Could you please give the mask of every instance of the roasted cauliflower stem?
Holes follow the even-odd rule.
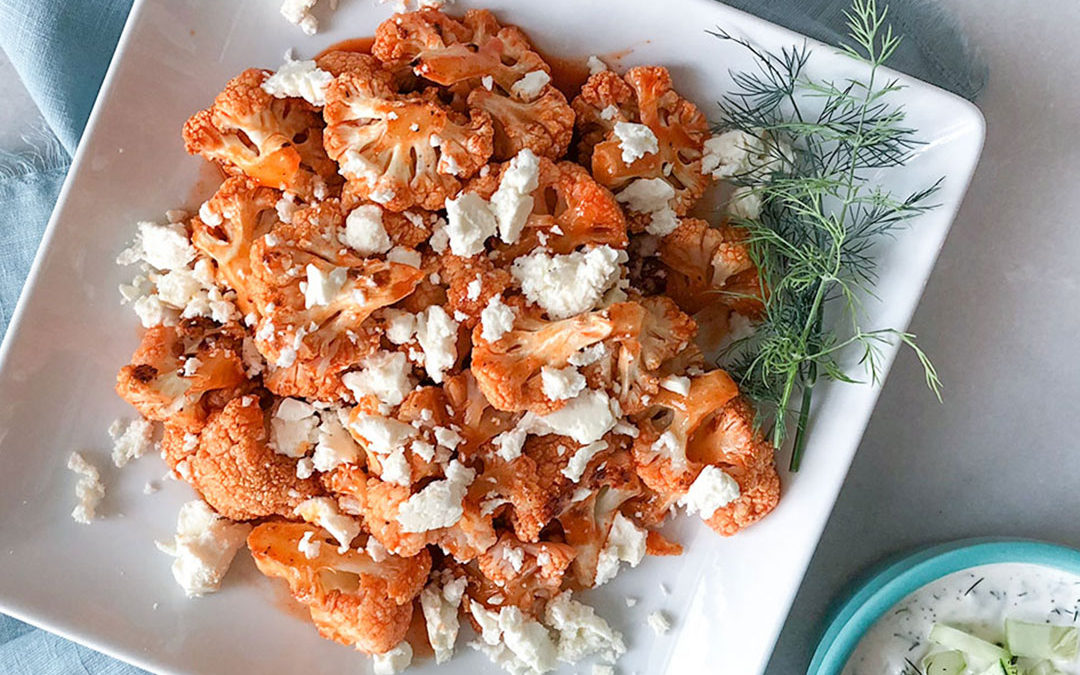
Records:
[[[219,278],[237,293],[236,303],[242,313],[252,312],[253,307],[248,280],[251,269],[251,245],[280,221],[275,207],[281,196],[280,192],[263,186],[250,178],[237,177],[227,179],[200,211],[200,215],[192,219],[192,244],[200,251],[215,261]]]
[[[525,673],[551,670],[527,663],[514,631],[547,635],[554,662],[624,651],[620,636],[569,594],[603,584],[647,555],[680,555],[683,546],[659,530],[681,508],[724,536],[735,535],[776,508],[782,487],[771,446],[755,428],[754,409],[720,365],[728,346],[752,332],[766,298],[742,228],[686,216],[712,179],[700,172],[708,125],[696,107],[676,93],[668,70],[653,66],[595,72],[578,92],[558,90],[550,68],[521,30],[477,9],[456,17],[428,9],[394,16],[378,27],[371,53],[336,50],[284,66],[264,91],[269,71],[247,70],[183,127],[187,148],[222,167],[218,190],[191,216],[171,213],[168,224],[140,223],[138,239],[120,258],[140,265],[139,276],[122,290],[147,328],[129,363],[120,370],[115,390],[146,418],[163,425],[159,450],[173,477],[187,481],[221,518],[251,524],[247,543],[262,574],[284,580],[323,637],[382,657],[377,670],[429,645],[440,663],[450,654],[463,616],[478,631],[480,647]]]
[[[256,527],[248,536],[248,546],[260,571],[268,576],[286,580],[294,598],[307,607],[319,632],[323,637],[371,654],[385,653],[405,639],[412,617],[414,600],[426,584],[431,567],[431,555],[425,550],[406,558],[389,555],[377,563],[369,554],[353,549],[339,554],[337,541],[322,528],[301,523],[267,522]],[[318,553],[310,558],[299,549],[304,538],[318,544]]]
[[[554,162],[541,157],[539,164],[537,187],[531,194],[532,206],[518,241],[514,243],[493,242],[493,259],[498,263],[508,263],[539,248],[545,248],[557,254],[566,254],[588,245],[605,245],[620,249],[626,248],[628,244],[626,219],[621,208],[610,191],[596,183],[585,169],[571,162]],[[505,164],[483,177],[475,178],[465,189],[488,199],[495,193],[507,168]]]
[[[594,178],[601,184],[617,192],[638,179],[662,179],[673,188],[674,194],[668,204],[677,215],[685,215],[703,194],[710,180],[700,171],[703,147],[709,133],[707,120],[696,106],[683,98],[674,90],[670,74],[665,67],[633,67],[622,77],[607,69],[591,76],[572,105],[577,115],[577,128],[581,139],[578,146],[579,160],[590,167]],[[646,125],[656,138],[658,150],[627,163],[615,128],[620,121]],[[641,221],[641,213],[635,219]]]
[[[369,56],[364,62],[338,76],[327,88],[324,116],[327,124],[324,140],[328,155],[338,162],[351,190],[394,211],[402,211],[414,206],[431,210],[441,208],[445,200],[459,192],[461,180],[474,175],[491,155],[493,132],[490,115],[475,109],[468,114],[456,112],[442,103],[434,90],[405,95],[396,92],[391,73]]]
[[[256,385],[247,379],[242,358],[243,331],[236,326],[218,326],[208,319],[186,319],[176,326],[157,326],[147,330],[129,365],[122,368],[118,374],[116,392],[139,411],[146,419],[163,422],[186,433],[196,433],[201,430],[211,412],[224,406],[229,400],[253,390]]]
[[[329,159],[323,147],[323,121],[315,108],[300,98],[275,98],[262,89],[262,85],[271,72],[250,68],[229,82],[210,108],[198,112],[185,123],[183,133],[186,150],[192,154],[199,154],[218,165],[228,174],[249,177],[261,185],[291,192],[306,200],[314,198],[334,183],[340,183],[335,163]]]

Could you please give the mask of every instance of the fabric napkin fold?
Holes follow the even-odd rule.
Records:
[[[35,252],[131,6],[131,0],[0,0],[0,46],[16,69],[43,117],[45,126],[26,139],[31,148],[16,153],[0,147],[0,335],[6,328]],[[893,67],[973,100],[987,81],[987,69],[972,50],[955,22],[937,5],[927,0],[890,0],[890,21],[905,40],[891,62]],[[67,675],[74,672],[95,675],[130,675],[144,671],[0,614],[0,673],[11,675]],[[827,43],[839,44],[846,34],[844,10],[850,8],[850,0],[725,0],[728,4]],[[277,12],[277,0],[263,0],[267,11]],[[296,41],[305,39],[297,30]]]

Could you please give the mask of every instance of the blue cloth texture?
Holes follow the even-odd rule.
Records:
[[[28,137],[31,149],[13,152],[0,148],[0,333],[5,331],[50,213],[130,8],[130,0],[0,0],[0,46],[18,73],[48,125]],[[954,22],[929,0],[891,0],[890,19],[905,41],[889,65],[972,99],[986,83],[987,70],[970,48]],[[0,672],[9,675],[65,675],[76,672],[97,675],[127,675],[143,671],[0,614]],[[725,0],[729,4],[828,43],[838,44],[846,33],[843,11],[850,6],[849,0]],[[273,2],[267,0],[267,11],[275,11]]]

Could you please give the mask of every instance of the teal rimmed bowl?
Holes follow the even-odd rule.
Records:
[[[969,539],[933,546],[890,561],[874,571],[833,613],[808,668],[808,675],[839,675],[863,635],[881,616],[910,593],[944,576],[976,566],[999,563],[1026,563],[1059,569],[1080,576],[1080,551],[1054,544],[1030,540],[1008,539]]]

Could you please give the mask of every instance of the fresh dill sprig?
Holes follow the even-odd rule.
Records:
[[[765,312],[752,337],[733,345],[731,370],[744,390],[759,406],[759,423],[771,419],[773,444],[779,449],[795,424],[790,470],[797,471],[802,457],[814,386],[822,377],[847,383],[859,380],[843,366],[852,351],[859,355],[864,378],[878,382],[882,347],[899,342],[913,349],[924,369],[927,386],[940,398],[941,384],[933,365],[910,333],[889,329],[865,329],[861,322],[861,299],[873,295],[877,265],[874,244],[914,217],[935,207],[931,202],[942,181],[905,196],[896,196],[874,181],[882,170],[904,166],[920,146],[915,130],[905,125],[905,109],[891,100],[903,87],[897,80],[883,77],[882,67],[901,42],[886,22],[887,6],[879,11],[876,0],[855,0],[847,15],[851,43],[842,51],[870,67],[866,78],[839,81],[815,79],[805,73],[812,52],[805,44],[772,53],[720,29],[712,34],[748,49],[756,61],[756,70],[733,72],[734,90],[722,100],[722,129],[743,131],[755,140],[748,166],[732,178],[732,182],[761,201],[761,215],[737,221],[747,232],[751,257],[758,267]]]

